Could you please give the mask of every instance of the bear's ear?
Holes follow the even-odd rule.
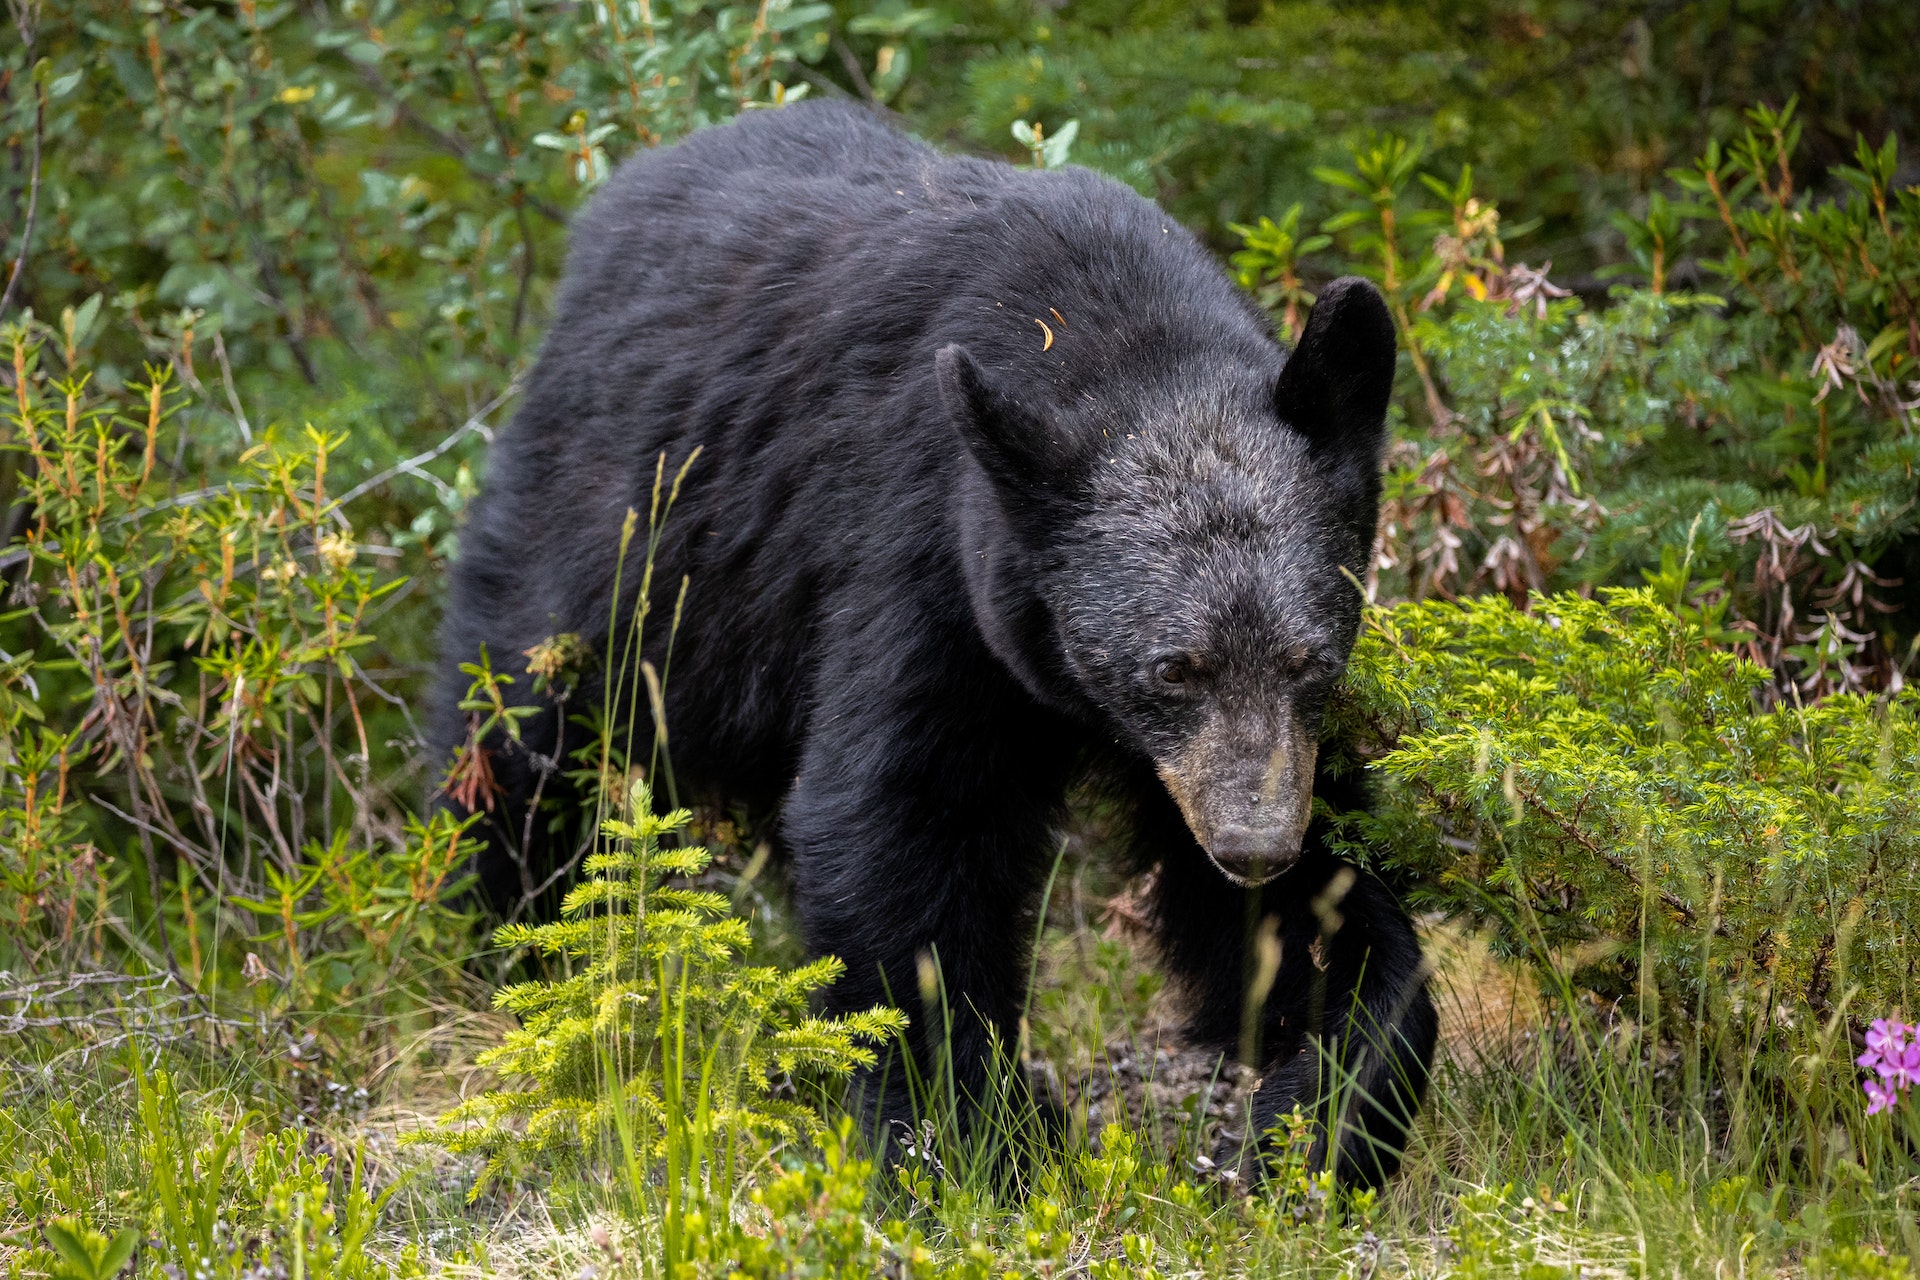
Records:
[[[1045,495],[1049,444],[1045,422],[1003,390],[962,345],[949,343],[936,353],[935,364],[941,400],[968,449],[1005,496],[1017,498],[1039,498]]]
[[[1282,421],[1308,438],[1317,453],[1360,458],[1376,466],[1384,444],[1384,420],[1391,393],[1397,350],[1395,324],[1382,296],[1370,282],[1358,277],[1342,277],[1321,291],[1308,317],[1302,336],[1282,369],[1275,391],[1275,408]]]

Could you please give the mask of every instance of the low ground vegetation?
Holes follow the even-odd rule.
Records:
[[[768,846],[740,813],[654,814],[641,791],[653,745],[600,740],[576,765],[609,822],[559,924],[490,927],[470,908],[463,832],[421,802],[440,784],[485,791],[486,760],[424,761],[411,718],[442,565],[490,423],[508,408],[559,258],[562,216],[624,150],[843,79],[843,49],[876,95],[943,56],[907,10],[621,3],[596,7],[166,6],[20,7],[4,103],[22,211],[0,323],[0,575],[0,1262],[13,1276],[962,1275],[1906,1276],[1919,1252],[1913,1056],[1897,1023],[1920,1013],[1914,979],[1920,706],[1913,695],[1920,327],[1920,203],[1893,137],[1871,137],[1809,177],[1793,102],[1722,115],[1701,154],[1610,210],[1617,280],[1574,296],[1525,252],[1500,196],[1435,140],[1365,139],[1294,207],[1240,212],[1233,266],[1287,331],[1321,280],[1357,268],[1382,284],[1404,344],[1374,605],[1336,716],[1347,764],[1376,780],[1376,810],[1335,816],[1354,856],[1396,878],[1422,911],[1446,1020],[1441,1063],[1402,1176],[1379,1194],[1348,1195],[1309,1167],[1300,1130],[1264,1182],[1209,1159],[1251,1081],[1180,1046],[1176,1013],[1132,927],[1139,890],[1104,869],[1099,803],[1080,805],[1050,883],[1024,1037],[1011,1064],[1066,1104],[1066,1134],[1017,1158],[956,1137],[931,1086],[925,1124],[876,1158],[840,1116],[833,1085],[899,1018],[816,1021],[805,1004],[834,966],[803,963]],[[505,713],[501,685],[563,676],[570,640],[473,671],[476,726]],[[1031,163],[1064,161],[1059,121],[1003,145]],[[1013,73],[992,61],[972,90],[985,95]]]

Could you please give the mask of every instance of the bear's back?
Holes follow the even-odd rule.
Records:
[[[848,103],[807,101],[775,110],[757,111],[624,162],[574,221],[567,275],[557,309],[556,325],[608,314],[608,288],[628,296],[645,289],[703,292],[734,286],[761,265],[808,284],[814,303],[826,303],[834,267],[851,262],[868,288],[920,276],[919,291],[940,287],[1003,298],[1042,279],[1076,296],[1125,295],[1124,309],[1157,301],[1142,295],[1175,293],[1189,307],[1203,295],[1244,317],[1243,302],[1202,246],[1151,202],[1121,183],[1079,167],[1041,172],[990,160],[943,154],[898,131],[872,110]]]
[[[887,125],[875,112],[847,103],[809,100],[779,109],[750,112],[723,127],[700,130],[675,146],[640,156],[625,163],[609,185],[609,191],[624,183],[642,185],[657,180],[654,170],[678,168],[689,175],[700,172],[735,175],[759,169],[812,179],[832,178],[857,185],[883,185],[940,160],[940,156],[927,146]]]
[[[1280,359],[1269,325],[1189,232],[1132,189],[1083,169],[1041,171],[934,152],[856,106],[804,103],[748,116],[626,161],[575,220],[566,281],[520,409],[489,452],[487,481],[463,533],[445,641],[452,652],[516,654],[561,631],[604,635],[624,519],[653,509],[655,477],[699,453],[658,551],[655,584],[691,581],[676,668],[677,724],[676,766],[727,772],[729,785],[760,795],[785,785],[823,626],[855,626],[869,608],[909,609],[898,589],[962,613],[968,606],[949,532],[967,461],[935,385],[935,351],[959,343],[1034,409],[1128,420],[1128,402],[1195,402],[1222,385],[1270,386]],[[450,749],[461,731],[458,679],[448,678],[440,734]],[[695,724],[715,748],[704,760]]]
[[[935,152],[856,105],[805,103],[747,116],[626,161],[579,215],[555,316],[516,420],[492,452],[489,497],[517,542],[608,542],[629,507],[645,509],[657,459],[704,451],[690,506],[745,499],[749,511],[791,510],[802,494],[819,504],[915,497],[945,489],[961,464],[959,438],[947,424],[932,383],[934,350],[958,342],[1033,403],[1070,411],[1139,394],[1172,401],[1226,369],[1269,382],[1280,358],[1269,324],[1186,229],[1129,187],[1084,169],[1041,171]],[[556,503],[574,518],[552,521]]]

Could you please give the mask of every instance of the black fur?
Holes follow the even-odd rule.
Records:
[[[1300,829],[1321,708],[1350,651],[1378,501],[1378,455],[1393,354],[1392,322],[1369,285],[1339,281],[1325,294],[1291,363],[1261,315],[1181,226],[1124,187],[1080,170],[1040,173],[937,154],[849,106],[808,104],[750,116],[625,164],[578,218],[557,316],[514,422],[497,441],[455,565],[436,710],[437,745],[449,752],[466,735],[457,665],[486,645],[496,669],[518,673],[522,652],[563,631],[605,647],[622,519],[648,507],[657,462],[701,450],[659,550],[647,655],[660,668],[675,591],[691,578],[664,698],[679,787],[777,810],[809,942],[848,964],[828,1003],[845,1010],[892,998],[914,1013],[913,1051],[927,1062],[937,1021],[919,1015],[918,957],[935,956],[955,1014],[952,1049],[962,1092],[980,1089],[991,1033],[1014,1042],[1037,904],[1066,785],[1094,757],[1117,761],[1138,809],[1138,858],[1160,865],[1158,919],[1167,963],[1192,994],[1195,1031],[1225,1048],[1239,1043],[1252,935],[1272,914],[1283,946],[1280,973],[1260,1018],[1262,1116],[1326,1100],[1315,1043],[1332,1048],[1375,1101],[1349,1107],[1338,1166],[1346,1179],[1370,1183],[1390,1172],[1428,1068],[1435,1027],[1408,918],[1378,881],[1362,875],[1331,916],[1313,905],[1340,866]],[[480,868],[488,895],[506,906],[547,873],[567,851],[525,815],[543,765],[575,736],[521,674],[514,694],[541,706],[518,747],[492,743],[501,797]],[[869,1089],[877,1119],[905,1114],[900,1089]],[[640,575],[634,552],[623,576],[622,634]],[[601,697],[589,674],[568,710]],[[542,795],[567,802],[555,774]]]

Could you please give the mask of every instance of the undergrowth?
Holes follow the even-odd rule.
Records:
[[[951,24],[930,10],[786,3],[220,4],[16,6],[0,96],[19,217],[9,222],[0,361],[0,1267],[67,1280],[413,1276],[1507,1276],[1906,1276],[1920,1251],[1912,1064],[1920,707],[1914,696],[1920,205],[1893,137],[1867,140],[1809,185],[1792,102],[1715,115],[1718,139],[1614,216],[1613,284],[1574,293],[1514,250],[1525,239],[1470,168],[1430,164],[1429,141],[1370,134],[1346,163],[1312,170],[1316,199],[1244,224],[1231,269],[1292,333],[1320,280],[1352,268],[1376,278],[1394,310],[1404,351],[1369,618],[1336,719],[1348,760],[1378,784],[1376,813],[1332,815],[1352,855],[1397,878],[1420,908],[1444,1016],[1442,1056],[1400,1177],[1378,1194],[1347,1194],[1310,1166],[1300,1122],[1284,1120],[1265,1181],[1213,1166],[1214,1138],[1242,1124],[1247,1072],[1191,1052],[1134,928],[1145,884],[1115,882],[1100,858],[1105,815],[1082,804],[1054,874],[1016,1063],[1066,1117],[1056,1143],[929,1122],[871,1150],[835,1091],[912,1012],[820,1020],[807,1007],[837,962],[800,959],[777,867],[741,814],[654,812],[647,783],[673,784],[662,744],[596,740],[570,767],[594,801],[561,921],[481,932],[462,827],[430,803],[440,788],[484,800],[506,681],[565,680],[587,643],[567,635],[472,670],[475,735],[456,761],[426,761],[413,718],[443,564],[490,424],[509,403],[556,273],[565,214],[625,153],[834,82],[836,59],[877,98],[905,94]],[[1292,108],[1206,92],[1186,125],[1294,129]],[[1013,50],[984,60],[983,101],[1007,97],[1045,57]],[[1011,136],[1041,166],[1063,162],[1076,134],[1023,118]],[[1077,159],[1114,159],[1113,120],[1093,113]],[[633,699],[665,676],[608,663]]]

